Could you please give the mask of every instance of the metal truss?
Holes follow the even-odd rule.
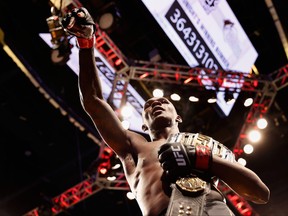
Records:
[[[98,173],[88,178],[76,185],[70,188],[61,194],[53,198],[47,207],[43,209],[41,206],[34,209],[23,215],[24,216],[40,216],[43,214],[53,216],[65,211],[83,200],[88,198],[94,194],[104,189],[113,190],[129,190],[129,187],[125,177],[124,173],[120,172],[116,174],[116,180],[112,181],[108,181],[106,177],[100,177]]]
[[[194,87],[207,87],[210,89],[221,90],[221,88],[227,88],[235,90],[258,92],[262,92],[267,89],[271,89],[271,83],[268,77],[264,77],[257,76],[253,74],[234,71],[213,70],[205,68],[195,67],[192,68],[188,66],[168,64],[164,63],[155,63],[144,61],[135,61],[134,65],[130,67],[130,70],[126,73],[129,73],[125,76],[130,78],[130,79],[153,82],[160,82],[169,84],[173,84],[184,85]]]
[[[272,80],[273,84],[275,87],[277,91],[278,91],[288,86],[288,64],[269,74],[270,79]]]

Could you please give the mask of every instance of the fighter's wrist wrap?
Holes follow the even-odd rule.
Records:
[[[77,44],[79,48],[84,49],[92,48],[95,44],[95,37],[93,34],[92,38],[83,38],[77,37]]]
[[[196,156],[195,161],[195,168],[201,170],[209,170],[211,168],[212,162],[212,154],[211,150],[208,146],[200,145],[196,145],[195,148],[196,148],[195,151]]]

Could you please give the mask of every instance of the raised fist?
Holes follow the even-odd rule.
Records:
[[[70,12],[67,13],[61,22],[62,25],[65,31],[72,35],[74,35],[79,38],[88,38],[86,39],[92,38],[95,32],[96,28],[96,26],[93,20],[93,19],[86,8],[82,7],[80,8],[75,8]]]
[[[182,177],[186,176],[191,173],[199,171],[201,172],[205,171],[209,171],[212,161],[212,153],[210,148],[206,146],[202,145],[195,145],[197,146],[189,145],[184,145],[180,143],[168,143],[161,146],[158,152],[158,157],[162,167],[168,177],[172,179],[177,179],[178,177]]]

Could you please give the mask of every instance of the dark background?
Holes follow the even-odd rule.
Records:
[[[56,97],[63,107],[69,111],[70,115],[64,115],[32,84],[30,80],[16,65],[2,48],[0,52],[0,117],[1,121],[0,130],[1,162],[0,215],[7,216],[22,215],[37,207],[47,203],[54,197],[62,193],[85,179],[85,173],[99,153],[99,146],[86,135],[88,131],[99,137],[80,105],[77,87],[77,76],[65,65],[56,65],[51,62],[51,49],[39,38],[38,33],[48,32],[46,18],[51,16],[49,1],[31,0],[16,1],[0,1],[0,26],[5,33],[5,41],[43,87]],[[267,205],[257,205],[251,204],[256,213],[263,215],[288,215],[287,158],[288,149],[287,136],[288,127],[286,119],[288,114],[287,87],[278,91],[275,100],[267,114],[269,125],[265,132],[264,139],[256,146],[253,154],[247,157],[247,166],[256,172],[271,190],[271,199]],[[105,1],[87,0],[80,2],[87,7],[96,20],[104,6],[112,2],[116,4],[121,16],[117,25],[109,34],[120,49],[129,59],[140,60],[149,60],[149,52],[156,48],[161,55],[163,62],[185,65],[185,62],[140,1]],[[247,1],[235,0],[229,0],[228,2],[259,54],[255,64],[261,75],[267,75],[287,64],[287,58],[272,18],[264,1],[260,0]],[[190,120],[181,126],[184,131],[200,131],[212,136],[230,147],[235,143],[248,110],[242,106],[241,98],[245,96],[243,92],[228,118],[220,117],[212,106],[205,103],[193,104],[186,102],[175,104],[185,118]],[[135,201],[131,201],[126,198],[126,191],[116,190],[102,190],[65,211],[60,215],[139,215],[139,210]],[[273,0],[285,32],[287,34],[287,22],[288,18],[286,12],[288,5],[287,1]],[[74,117],[85,126],[86,130],[82,131],[71,122]],[[149,96],[149,92],[142,90],[136,81],[131,81],[139,90],[144,98]],[[158,83],[145,83],[149,90]],[[182,86],[178,88],[184,95],[188,90]],[[163,86],[168,90],[176,86]]]

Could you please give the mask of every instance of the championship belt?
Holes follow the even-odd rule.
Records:
[[[172,192],[168,208],[165,216],[186,215],[195,215],[200,216],[203,214],[203,210],[206,200],[206,195],[210,192],[211,188],[210,182],[205,181],[195,175],[191,174],[191,176],[179,178],[175,183],[171,185],[172,189]],[[179,133],[170,136],[167,141],[167,143],[174,143],[176,142],[181,143],[184,145],[194,145],[192,146],[201,145],[208,146],[212,151],[213,156],[216,156],[235,163],[235,156],[231,150],[224,145],[208,136],[203,135],[198,133]]]
[[[192,146],[201,145],[208,146],[212,151],[213,156],[217,156],[231,162],[235,162],[235,157],[234,153],[223,144],[219,142],[208,136],[197,133],[179,133],[171,135],[167,140],[167,143],[174,143],[176,142],[181,143],[185,145],[194,145]]]

